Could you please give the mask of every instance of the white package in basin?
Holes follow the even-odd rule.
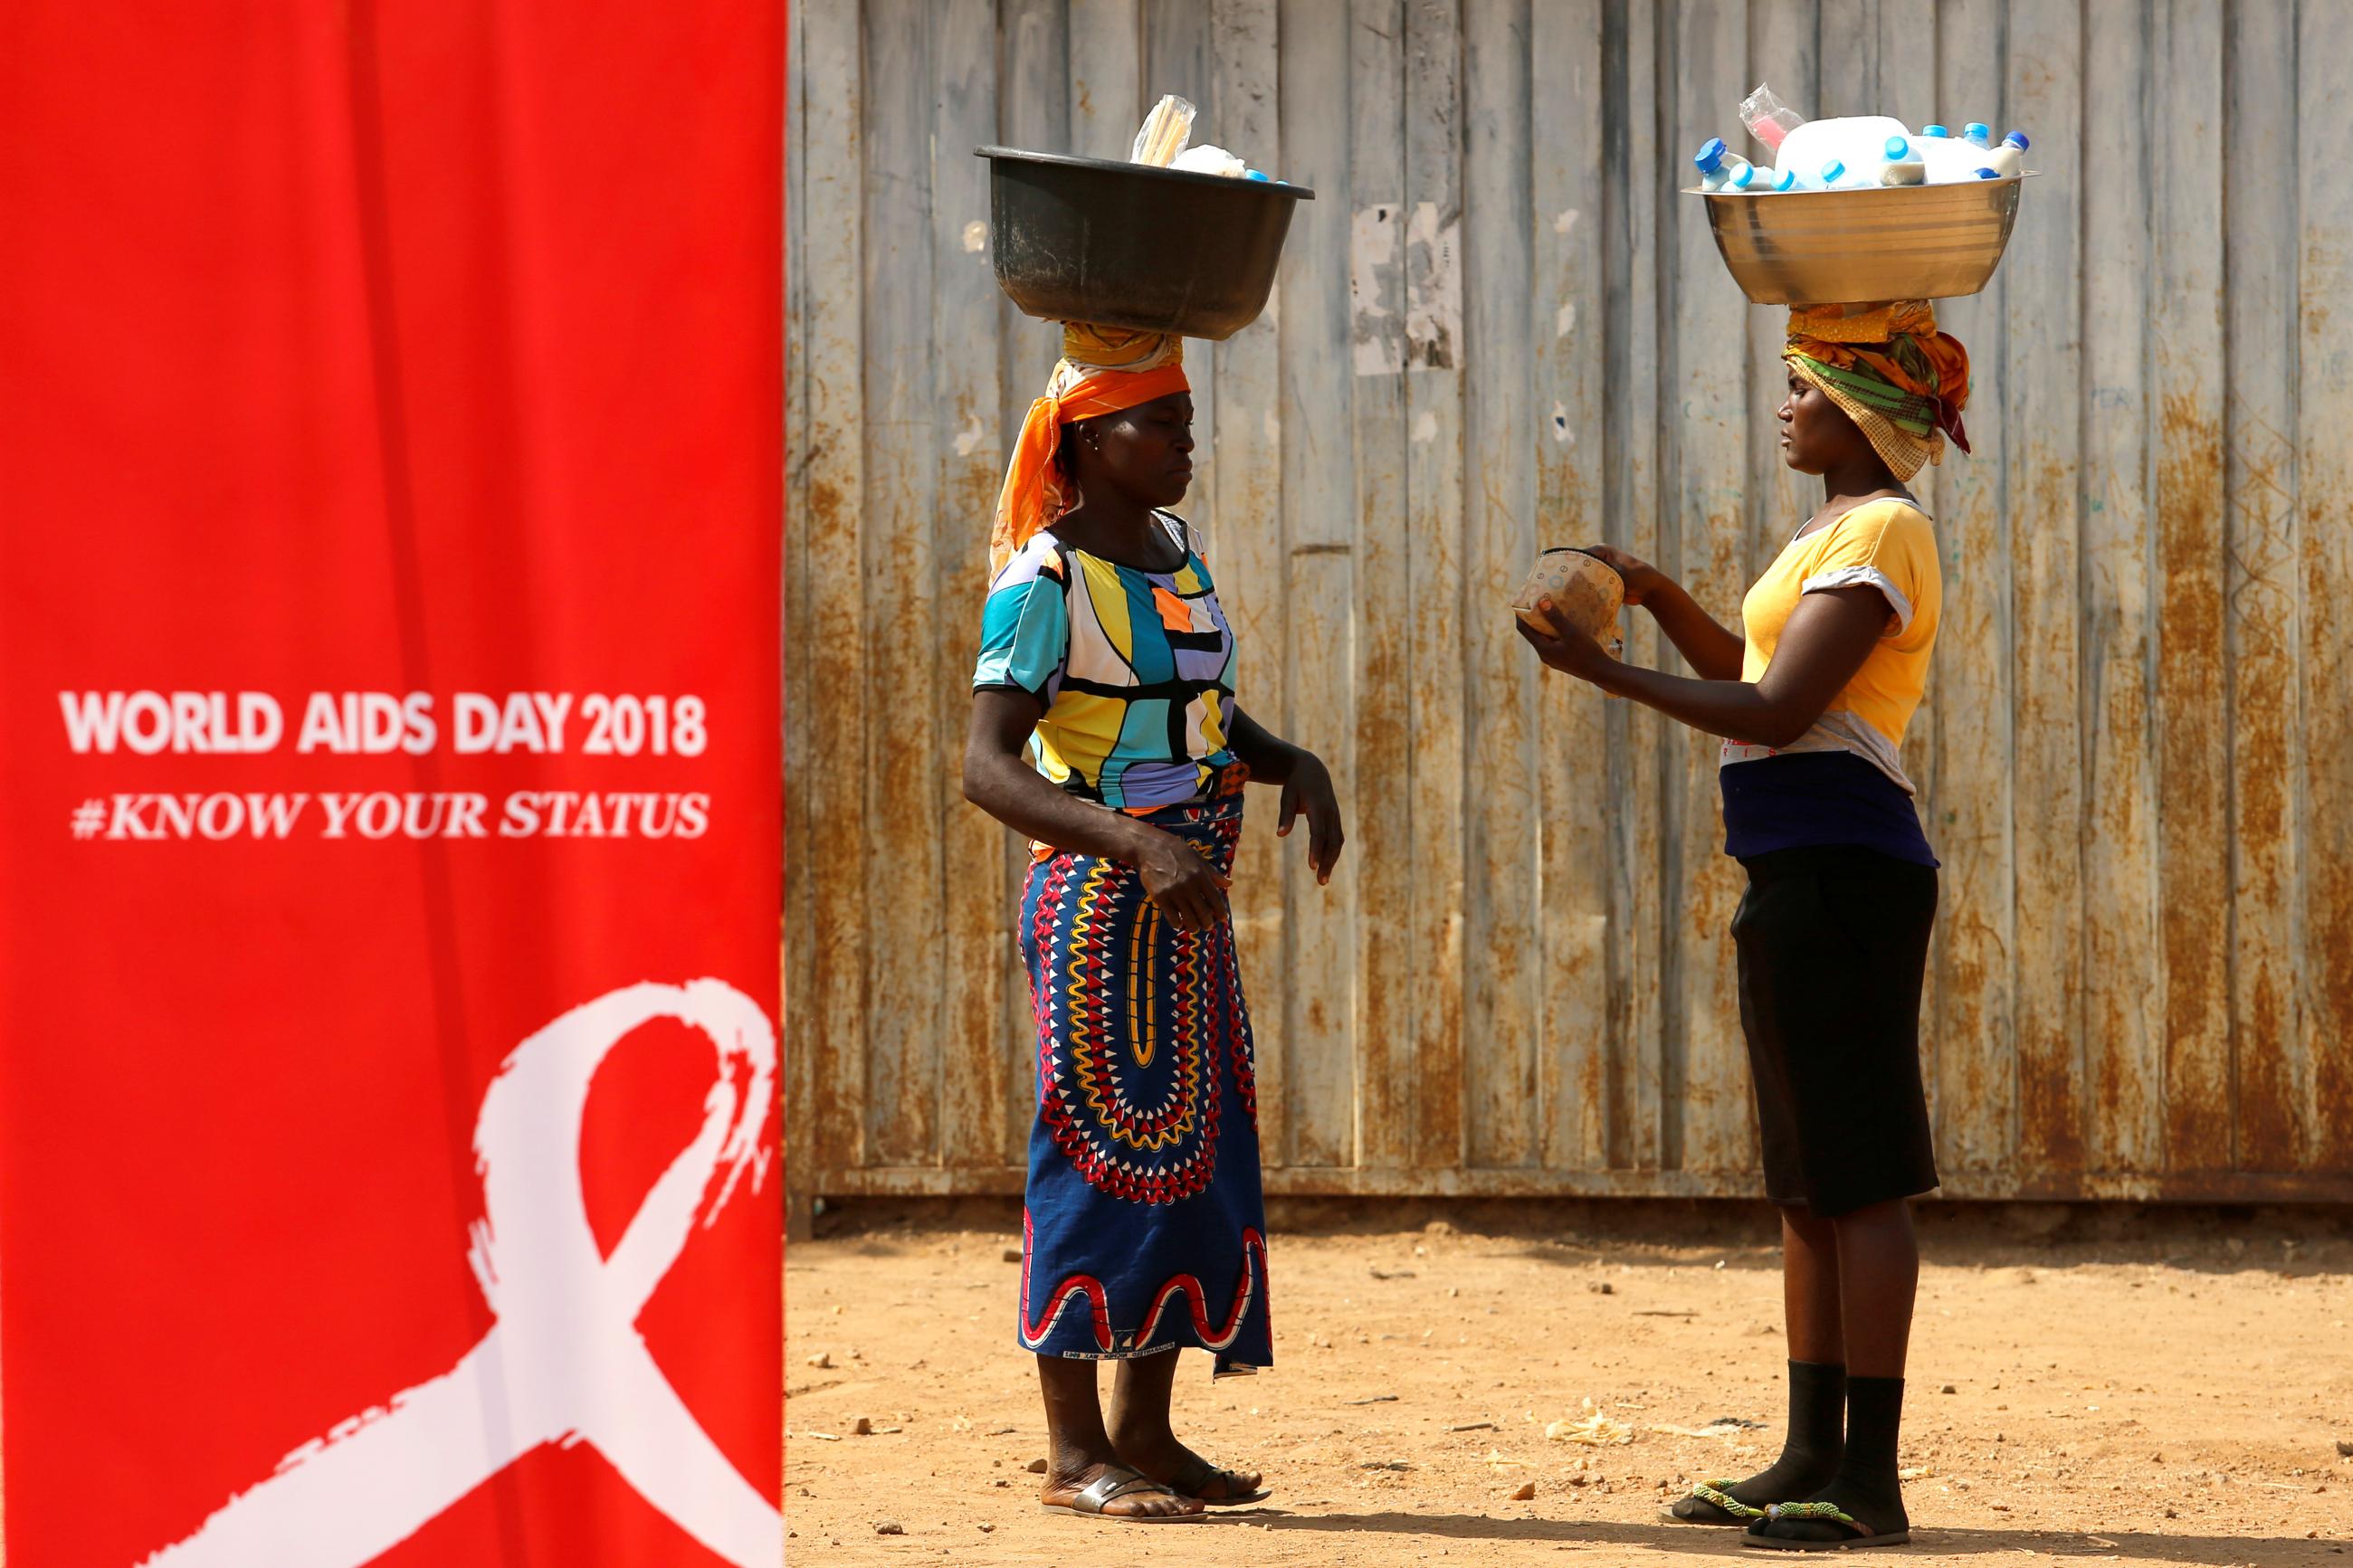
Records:
[[[1845,174],[1840,184],[1879,186],[1886,162],[1885,149],[1890,138],[1910,138],[1911,132],[1900,121],[1885,116],[1852,116],[1806,121],[1787,133],[1777,157],[1778,167],[1793,174],[1800,188],[1824,189],[1824,169],[1842,163]]]
[[[1188,149],[1177,156],[1168,166],[1174,170],[1199,173],[1236,178],[1243,177],[1248,172],[1244,162],[1223,148],[1211,144],[1201,144]]]

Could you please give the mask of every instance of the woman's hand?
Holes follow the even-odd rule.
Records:
[[[1340,810],[1328,769],[1315,754],[1294,747],[1295,759],[1282,790],[1278,837],[1288,837],[1299,814],[1305,812],[1309,833],[1309,861],[1320,885],[1327,885],[1345,843]]]
[[[1617,666],[1618,662],[1594,637],[1555,616],[1553,601],[1546,598],[1539,600],[1538,606],[1560,631],[1550,636],[1515,616],[1515,625],[1523,639],[1535,648],[1545,666],[1591,682],[1604,667]]]
[[[1191,842],[1176,835],[1138,824],[1148,836],[1134,858],[1146,892],[1166,917],[1182,931],[1207,931],[1227,918],[1229,879],[1220,874]]]
[[[1603,543],[1580,547],[1583,552],[1601,561],[1618,573],[1623,583],[1624,603],[1630,606],[1640,605],[1651,593],[1670,582],[1658,569],[1628,552]]]

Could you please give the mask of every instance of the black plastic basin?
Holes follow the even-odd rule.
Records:
[[[999,284],[1023,312],[1034,317],[1223,340],[1258,317],[1271,291],[1294,204],[1314,194],[1300,186],[990,146],[976,150],[991,163],[992,263]]]

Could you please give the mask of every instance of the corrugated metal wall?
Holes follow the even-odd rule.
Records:
[[[1331,760],[1351,819],[1347,868],[1321,892],[1258,816],[1235,891],[1256,1016],[1270,1187],[1293,1193],[1731,1194],[1754,1191],[1755,1141],[1725,931],[1741,877],[1719,853],[1713,742],[1537,670],[1500,608],[1538,544],[1609,539],[1674,570],[1722,617],[1811,501],[1774,448],[1781,314],[1741,300],[1678,176],[1758,79],[1806,110],[2026,127],[2039,170],[1995,289],[1939,310],[1975,354],[1974,458],[1954,458],[1924,489],[1946,544],[1947,629],[1907,758],[1947,868],[1925,1046],[1949,1194],[2353,1197],[2353,105],[2341,77],[2343,12],[2312,0],[800,0],[792,50],[787,931],[790,1181],[803,1194],[1017,1191],[1031,1047],[1012,930],[1018,852],[956,789],[990,511],[1008,439],[1055,354],[1058,336],[1002,300],[987,262],[985,142],[1121,156],[1147,100],[1174,90],[1201,106],[1198,132],[1316,192],[1293,226],[1276,303],[1254,328],[1191,356],[1206,460],[1190,506],[1244,641],[1243,697],[1255,714]],[[1674,658],[1636,616],[1630,657]]]

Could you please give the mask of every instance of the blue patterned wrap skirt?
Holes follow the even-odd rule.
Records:
[[[1211,1352],[1218,1375],[1252,1372],[1272,1363],[1251,1038],[1229,921],[1205,933],[1178,931],[1147,897],[1136,868],[1109,858],[1050,850],[1030,868],[1020,931],[1037,1027],[1037,1112],[1030,1136],[1018,1340],[1026,1350],[1057,1357],[1118,1360],[1193,1346]],[[1242,826],[1241,778],[1235,768],[1208,799],[1153,811],[1143,819],[1189,841],[1222,872],[1229,874]]]

